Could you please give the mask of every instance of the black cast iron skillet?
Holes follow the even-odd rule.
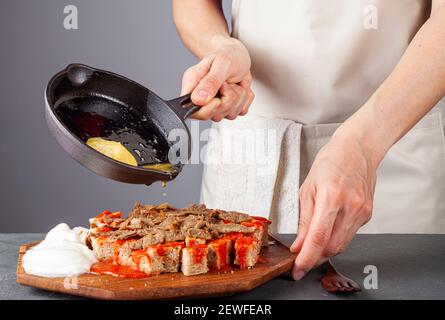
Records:
[[[45,93],[47,123],[51,133],[66,152],[84,166],[99,175],[115,180],[128,183],[149,185],[156,181],[168,181],[174,179],[181,171],[184,161],[190,158],[191,150],[191,143],[190,132],[184,121],[190,115],[199,108],[191,103],[189,95],[166,101],[162,99],[145,87],[131,80],[119,75],[80,64],[70,64],[63,70],[54,75],[48,83]],[[185,134],[182,138],[188,148],[177,150],[175,155],[183,161],[176,163],[172,172],[165,172],[128,165],[103,155],[86,144],[81,132],[76,131],[66,123],[62,106],[73,104],[77,109],[81,109],[110,118],[117,121],[125,121],[129,111],[137,118],[144,118],[152,133],[156,136],[163,148],[158,156],[164,162],[168,162],[167,155],[170,144],[167,137],[172,129],[182,129]]]

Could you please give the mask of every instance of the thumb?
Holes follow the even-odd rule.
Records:
[[[191,97],[193,102],[198,105],[205,105],[212,99],[216,96],[219,90],[222,85],[226,80],[228,74],[229,68],[229,64],[226,59],[222,59],[216,56],[211,63],[210,68],[207,74],[200,80],[198,84],[193,91]]]
[[[189,94],[194,90],[199,83],[208,73],[211,67],[211,59],[205,58],[197,64],[187,69],[184,73],[182,80],[182,84],[181,95]]]

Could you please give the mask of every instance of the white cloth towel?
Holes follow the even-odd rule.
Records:
[[[206,161],[201,192],[201,202],[212,208],[216,208],[239,211],[272,219],[271,232],[296,233],[298,224],[298,191],[300,168],[300,142],[302,125],[289,120],[281,119],[274,119],[252,116],[239,117],[236,121],[224,121],[213,124],[209,138]]]

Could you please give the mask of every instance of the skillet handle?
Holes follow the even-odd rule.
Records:
[[[191,96],[192,95],[188,94],[183,96],[167,101],[166,102],[170,107],[180,118],[184,120],[186,119],[195,112],[199,110],[200,107],[193,104],[191,100]]]

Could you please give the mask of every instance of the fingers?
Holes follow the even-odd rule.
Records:
[[[307,190],[303,184],[300,188],[299,198],[300,200],[300,208],[299,223],[297,233],[297,237],[294,242],[290,247],[290,251],[294,253],[299,253],[302,247],[305,238],[307,234],[312,217],[314,208],[314,200],[315,192],[311,192],[311,190]]]
[[[208,71],[202,78],[193,90],[191,97],[193,102],[197,105],[204,105],[208,103],[212,99],[216,96],[222,85],[226,80],[228,75],[230,64],[230,59],[226,59],[224,55],[218,55],[214,57],[210,56],[208,58],[204,58],[197,66],[198,70],[197,73],[201,75],[203,72]]]
[[[299,280],[321,260],[324,256],[325,249],[328,244],[341,202],[339,196],[334,193],[323,192],[321,195],[317,194],[312,220],[310,224],[300,252],[295,261],[292,275],[295,280]]]
[[[351,235],[351,231],[352,227],[351,222],[347,220],[347,216],[344,210],[340,211],[334,224],[330,239],[328,244],[326,247],[324,254],[325,257],[332,257],[344,251],[346,247],[347,239],[350,237],[352,238],[355,233]]]
[[[248,77],[249,78],[247,78],[239,83],[239,86],[245,90],[246,92],[247,98],[243,106],[239,115],[243,116],[247,114],[249,108],[255,97],[254,93],[251,88],[252,79],[250,73]]]
[[[229,84],[225,83],[221,88],[220,92],[221,94],[221,104],[214,116],[213,115],[212,120],[218,122],[225,118],[230,120],[234,120],[240,113],[243,107],[246,102],[247,96],[246,92],[243,88],[238,85],[234,84]]]
[[[212,99],[209,103],[201,107],[199,111],[192,115],[193,118],[201,120],[211,120],[218,122],[225,118],[233,121],[237,116],[242,115],[244,110],[246,113],[253,99],[253,94],[249,87],[248,90],[237,84],[233,84],[223,83],[219,92],[221,97]]]
[[[220,92],[222,97],[221,98],[222,103],[217,112],[211,120],[218,122],[224,118],[231,120],[235,120],[239,115],[245,115],[247,112],[254,98],[254,95],[250,87],[244,87],[239,84],[224,84],[221,88]]]
[[[210,69],[211,65],[211,59],[205,58],[197,64],[187,69],[184,73],[182,80],[182,84],[181,95],[189,94],[195,89],[198,84],[208,73]]]
[[[355,235],[358,229],[370,219],[372,211],[372,200],[362,192],[358,192],[359,187],[353,191],[346,194],[339,189],[332,189],[318,194],[313,202],[310,197],[311,193],[307,193],[305,188],[301,188],[303,192],[300,193],[301,210],[300,223],[297,239],[291,247],[291,251],[299,253],[294,264],[292,275],[295,280],[300,280],[311,269],[318,266],[330,258],[344,251]],[[314,202],[313,215],[310,209]]]
[[[365,197],[361,195],[357,195],[356,191],[349,194],[349,198],[346,202],[344,209],[340,212],[334,225],[331,237],[325,251],[325,256],[329,258],[344,252],[360,227],[370,219],[372,210],[372,201],[367,201]]]
[[[213,98],[210,102],[203,106],[196,112],[192,114],[191,118],[199,120],[207,120],[211,119],[216,112],[222,101],[218,98]]]
[[[202,108],[191,117],[201,120],[207,120],[211,119],[218,122],[225,118],[232,120],[238,116],[246,114],[254,98],[254,95],[251,89],[252,78],[250,72],[239,84],[230,83],[226,82],[229,70],[230,62],[224,55],[218,55],[214,56],[209,56],[203,59],[196,65],[189,68],[184,74],[182,81],[182,86],[181,95],[187,94],[191,92],[191,98],[194,103]],[[219,91],[220,97],[215,98]]]

